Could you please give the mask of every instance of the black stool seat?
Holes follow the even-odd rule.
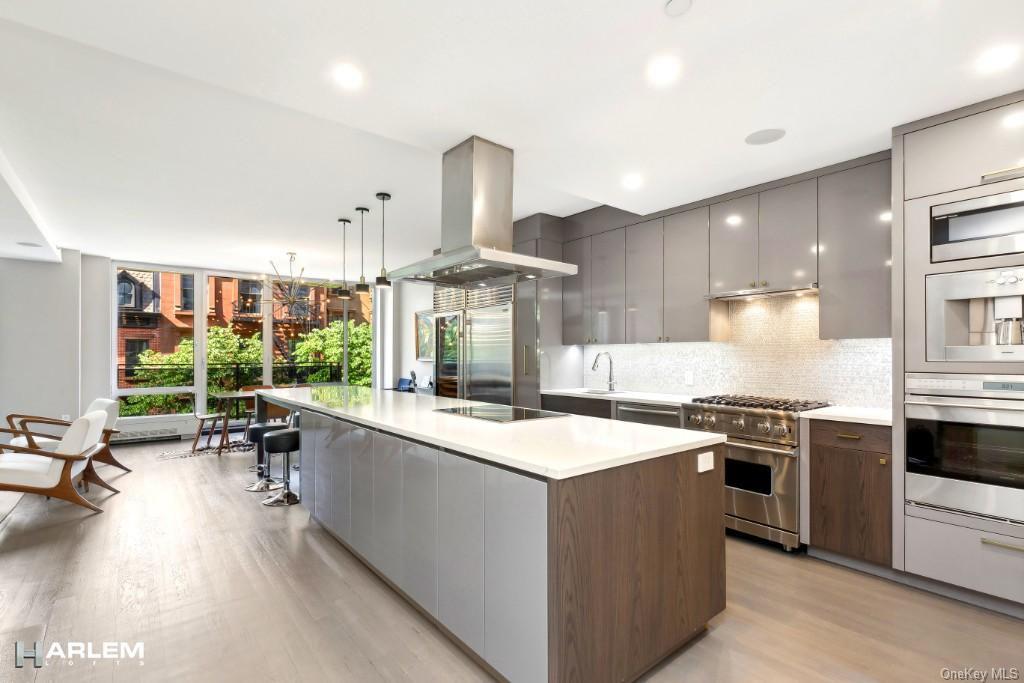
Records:
[[[255,444],[260,444],[263,440],[263,435],[276,431],[286,429],[288,425],[281,423],[254,423],[250,425],[248,435],[248,441]]]
[[[300,444],[300,430],[292,428],[288,428],[264,434],[263,441],[264,450],[268,453],[289,453],[299,450]]]

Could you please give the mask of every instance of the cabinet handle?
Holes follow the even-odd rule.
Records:
[[[982,175],[981,180],[981,184],[988,184],[1017,178],[1024,177],[1024,165],[993,171]]]
[[[660,335],[657,339],[658,342],[662,342],[662,338]]]
[[[751,281],[749,284],[750,289],[751,288],[755,288],[756,287],[756,283],[755,281]]]
[[[670,337],[665,337],[665,342],[669,342],[670,341]]]
[[[885,458],[880,458],[879,460],[879,464],[884,466],[885,465],[887,464],[887,459]]]
[[[768,286],[768,281],[764,280],[761,281],[761,286],[763,287]]]
[[[523,375],[529,375],[528,355],[529,345],[523,345]]]
[[[856,434],[836,433],[837,438],[852,440],[860,440],[863,436]]]
[[[1020,552],[1024,552],[1024,546],[1018,546],[1013,544],[1007,543],[993,539],[983,537],[979,540],[982,544]]]

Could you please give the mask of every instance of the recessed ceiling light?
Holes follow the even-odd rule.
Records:
[[[974,65],[977,72],[983,75],[987,75],[999,72],[1008,68],[1018,61],[1021,51],[1019,45],[1009,44],[1004,44],[992,47],[982,52],[975,61]]]
[[[1024,110],[1006,115],[1002,120],[1002,125],[1007,128],[1018,128],[1024,126]]]
[[[38,243],[29,241],[20,241],[16,243],[19,246],[30,248],[41,248],[42,245]]]
[[[693,0],[667,0],[664,5],[664,11],[668,16],[677,17],[684,15],[693,7]]]
[[[343,89],[351,91],[357,90],[362,87],[364,80],[363,72],[354,65],[350,63],[343,63],[335,66],[332,72],[332,77],[336,84]]]
[[[682,71],[682,64],[678,57],[671,55],[662,55],[652,58],[648,63],[646,69],[646,76],[649,83],[655,87],[666,87],[677,81]]]
[[[786,135],[786,131],[782,129],[769,128],[756,131],[750,134],[745,138],[745,142],[750,145],[760,145],[769,144],[778,141]]]
[[[642,176],[638,173],[626,173],[622,179],[622,184],[625,189],[632,191],[636,190],[643,186],[644,180]]]
[[[724,219],[726,223],[731,226],[736,226],[741,225],[743,221],[741,216],[736,214],[731,214]]]
[[[892,221],[893,215],[891,211],[885,211],[879,214],[879,221],[888,223]]]

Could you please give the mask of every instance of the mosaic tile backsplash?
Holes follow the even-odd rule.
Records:
[[[589,345],[584,348],[584,383],[586,387],[605,388],[607,379],[607,363],[602,360],[597,371],[590,370],[594,356],[601,351],[608,351],[613,357],[618,388],[625,390],[674,393],[695,396],[724,393],[742,393],[828,401],[840,405],[886,408],[891,404],[892,349],[890,339],[818,340],[818,298],[814,296],[765,298],[760,300],[730,302],[731,342]],[[684,378],[687,371],[693,372],[693,385],[687,385]]]

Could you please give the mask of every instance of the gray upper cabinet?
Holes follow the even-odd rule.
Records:
[[[438,450],[421,444],[403,442],[402,479],[402,566],[399,582],[401,588],[432,615],[437,615],[437,508]]]
[[[1018,177],[1024,177],[1024,135],[1021,128],[1004,124],[1011,117],[1024,117],[1024,101],[968,116],[904,135],[904,192],[906,200]]]
[[[666,341],[682,342],[687,341],[709,341],[708,302],[705,298],[709,290],[709,210],[707,206],[681,213],[668,216],[664,220],[664,283],[663,288],[664,310],[663,336]]]
[[[758,195],[752,194],[716,204],[710,206],[710,290],[712,294],[718,294],[757,287],[757,261]]]
[[[891,221],[885,213],[890,211],[891,181],[891,164],[889,159],[823,176],[818,179],[819,249],[818,259],[819,281],[819,337],[823,339],[854,338],[881,338],[891,336]]]
[[[562,304],[563,344],[574,345],[590,343],[591,333],[590,318],[591,298],[591,237],[566,242],[563,246],[563,260],[578,266],[578,274],[562,278]]]
[[[630,343],[643,343],[660,342],[663,338],[663,280],[664,258],[663,219],[657,219],[625,228],[625,342]]]
[[[616,344],[625,342],[625,227],[591,236],[591,260],[590,271],[591,293],[591,336],[598,344]]]
[[[812,179],[764,191],[758,194],[758,277],[757,286],[775,289],[806,288],[817,281],[817,179]]]

